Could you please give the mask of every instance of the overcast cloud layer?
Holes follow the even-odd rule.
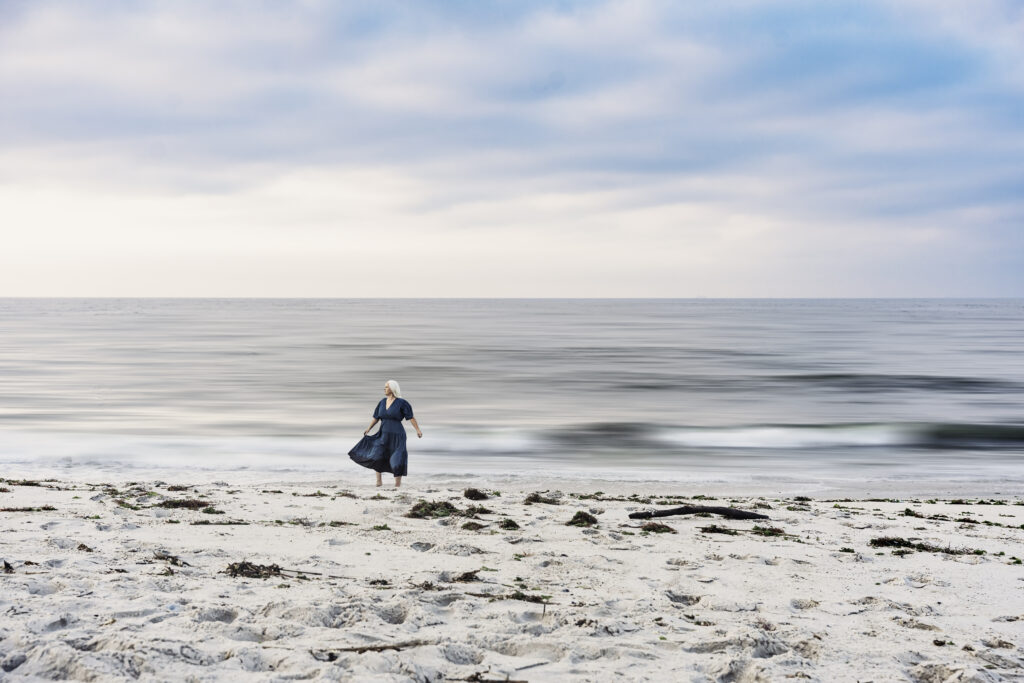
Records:
[[[793,2],[491,2],[0,2],[0,296],[1024,296],[1024,5],[1017,1]]]

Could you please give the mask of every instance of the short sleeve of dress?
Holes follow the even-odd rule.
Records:
[[[407,401],[403,400],[401,407],[402,416],[404,420],[412,419],[414,416],[413,410],[411,404]]]
[[[373,414],[373,418],[377,419],[381,418],[383,410],[383,400],[376,405]]]

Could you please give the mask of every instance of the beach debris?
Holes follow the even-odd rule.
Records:
[[[738,531],[728,528],[712,524],[707,526],[701,527],[699,530],[703,533],[709,534],[714,533],[726,535],[738,535]]]
[[[232,577],[236,577],[240,576],[248,578],[268,578],[272,576],[281,576],[282,569],[277,564],[265,565],[256,564],[246,561],[230,563],[224,571]]]
[[[903,549],[910,551],[934,552],[955,555],[977,554],[978,555],[985,554],[986,551],[967,548],[963,548],[941,547],[925,543],[916,543],[900,537],[881,537],[871,539],[869,543],[870,547],[889,547]]]
[[[434,544],[426,542],[413,542],[410,547],[418,552],[425,552],[433,548]]]
[[[493,511],[483,506],[474,505],[468,507],[465,511],[461,513],[463,516],[470,517],[475,517],[482,514],[493,514]]]
[[[486,528],[487,525],[481,524],[477,522],[470,521],[463,524],[461,528],[465,530],[472,531],[477,531],[481,529]]]
[[[675,508],[629,513],[629,519],[650,519],[654,517],[693,514],[716,514],[731,519],[769,519],[768,515],[728,507],[708,506],[684,506]]]
[[[438,578],[441,582],[450,583],[454,582],[463,583],[479,582],[483,580],[477,574],[484,569],[478,569],[456,574],[446,571],[441,572]]]
[[[82,551],[89,552],[93,552],[93,549],[85,544],[84,543],[80,543],[77,547],[76,549]]]
[[[678,533],[672,527],[656,522],[647,522],[641,527],[641,531],[653,533],[671,533],[673,534]]]
[[[154,551],[154,559],[167,561],[172,565],[181,567],[184,566],[192,566],[182,560],[177,556],[171,554],[161,550]]]
[[[464,497],[470,500],[476,501],[489,499],[489,497],[486,493],[475,488],[467,488],[464,492]]]
[[[369,585],[374,586],[389,586],[390,582],[388,579],[381,578],[377,579],[372,579],[368,581]]]
[[[520,527],[516,521],[509,518],[501,520],[498,524],[498,528],[505,530],[518,530]]]
[[[198,520],[190,522],[190,525],[249,525],[250,522],[239,520],[233,520],[213,521],[203,519],[205,520]],[[168,520],[168,523],[178,523],[178,520]],[[224,514],[223,512],[219,512],[216,514]]]
[[[528,683],[528,681],[521,679],[511,679],[507,676],[500,678],[489,678],[485,677],[489,671],[477,672],[466,678],[448,678],[445,680],[454,681],[461,681],[469,683]],[[548,662],[541,662],[541,663],[530,665],[516,671],[544,664]]]
[[[785,536],[786,534],[783,529],[775,527],[764,527],[755,525],[751,531],[756,535],[766,536],[770,537]]]
[[[496,593],[488,593],[466,592],[464,595],[492,600],[514,600],[527,602],[544,605],[544,611],[546,614],[546,606],[550,604],[557,604],[550,601],[551,596],[525,593],[521,590],[516,590],[511,593],[504,594]]]
[[[3,562],[3,572],[7,574],[13,573],[14,572],[14,568],[5,560]]]
[[[524,504],[528,505],[536,503],[540,503],[554,505],[559,505],[560,501],[556,498],[542,495],[542,492],[532,492],[524,499]]]
[[[387,644],[369,645],[341,648],[336,648],[329,650],[310,650],[311,655],[319,661],[333,662],[338,659],[341,653],[351,653],[362,654],[368,652],[383,652],[389,650],[394,650],[398,651],[411,648],[437,644],[433,641],[415,640]]]
[[[582,511],[578,511],[570,521],[566,522],[567,525],[582,527],[588,527],[596,525],[598,522],[597,518],[586,512]]]
[[[167,491],[188,491],[191,487],[187,485],[171,485],[167,487]]]
[[[205,501],[193,499],[170,499],[158,503],[158,507],[177,509],[182,508],[194,510],[211,507],[209,501]]]
[[[462,513],[457,507],[446,501],[428,501],[420,499],[405,516],[407,517],[425,519],[447,517],[453,515],[458,515]]]

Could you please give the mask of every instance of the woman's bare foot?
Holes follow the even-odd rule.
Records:
[[[394,488],[400,488],[401,484],[402,477],[400,476],[396,476],[395,479],[395,483]]]
[[[381,487],[382,485],[382,479],[380,474],[378,473],[376,477],[376,487]]]

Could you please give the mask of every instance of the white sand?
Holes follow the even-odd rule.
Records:
[[[1024,507],[1011,498],[1003,505],[963,505],[938,502],[834,502],[823,497],[801,504],[768,496],[679,502],[758,509],[772,519],[759,522],[688,516],[662,518],[677,534],[644,534],[628,512],[666,506],[632,501],[583,500],[565,493],[560,505],[522,504],[529,491],[477,481],[472,485],[502,494],[479,503],[463,499],[461,487],[390,489],[325,481],[309,483],[202,483],[187,491],[168,492],[168,484],[195,484],[183,475],[178,481],[129,483],[111,478],[119,490],[105,492],[104,480],[46,482],[45,487],[0,483],[0,507],[55,507],[52,511],[3,512],[0,557],[13,571],[0,574],[0,680],[369,680],[688,681],[1024,681],[1024,567],[1010,558],[1024,558]],[[480,531],[464,530],[464,518],[415,519],[404,516],[418,499],[489,507]],[[985,554],[910,553],[901,557],[868,542],[887,535],[939,546],[985,550]],[[260,579],[223,574],[229,564],[243,560],[317,573]],[[161,500],[204,499],[225,515],[156,507]],[[619,490],[695,496],[701,489],[631,485]],[[599,521],[593,529],[564,525],[578,511],[591,511]],[[756,525],[783,528],[785,537],[765,537],[750,532]],[[517,592],[547,597],[547,605],[506,598]],[[710,524],[741,531],[736,536],[700,532]],[[245,520],[249,525],[192,525],[190,521]],[[907,507],[923,516],[946,515],[950,521],[901,516]],[[480,580],[462,584],[451,579],[475,569]],[[521,525],[517,532],[498,528],[505,517]],[[156,557],[160,552],[178,557],[187,567]],[[358,653],[366,645],[400,648]]]

